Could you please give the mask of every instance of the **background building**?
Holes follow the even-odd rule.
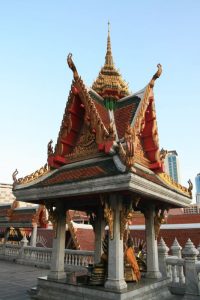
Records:
[[[10,184],[0,183],[0,204],[4,204],[11,203],[15,200],[15,197],[12,192],[12,185]]]
[[[195,179],[196,187],[196,203],[199,204],[200,204],[200,173],[198,174],[197,175]]]
[[[173,179],[175,181],[179,183],[180,183],[180,173],[179,166],[178,155],[176,151],[174,150],[168,151],[165,158],[165,172],[169,174]]]

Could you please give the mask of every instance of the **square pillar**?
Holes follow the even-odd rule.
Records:
[[[102,253],[103,251],[102,246],[102,242],[105,231],[105,221],[103,218],[103,212],[101,206],[98,210],[95,221],[95,248],[94,259],[94,263],[97,264],[100,262]]]
[[[30,246],[32,247],[36,247],[37,235],[37,224],[33,224],[33,226],[31,235]]]
[[[162,276],[159,270],[158,255],[157,239],[156,238],[154,226],[155,211],[155,207],[153,203],[152,205],[148,207],[145,211],[145,222],[146,236],[147,256],[147,270],[146,277],[149,278],[161,278]]]
[[[57,205],[55,210],[53,212],[51,218],[53,224],[54,230],[54,235],[52,252],[51,265],[50,271],[48,275],[48,278],[58,280],[66,277],[66,273],[64,271],[64,265],[65,245],[66,221],[66,212],[62,205]]]
[[[109,199],[110,207],[113,213],[114,220],[113,221],[113,239],[109,236],[108,259],[108,275],[107,280],[105,283],[105,288],[106,288],[118,291],[122,290],[127,288],[127,285],[124,279],[124,258],[123,243],[123,239],[124,238],[120,239],[120,212],[122,209],[122,199],[121,195],[117,194],[111,194]]]

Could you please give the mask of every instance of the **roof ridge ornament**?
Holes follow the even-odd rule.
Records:
[[[158,71],[157,69],[157,71],[153,76],[149,84],[151,88],[153,88],[155,83],[156,79],[158,79],[162,73],[162,65],[161,64],[157,64]]]
[[[79,74],[78,73],[75,65],[72,59],[72,53],[69,53],[67,57],[67,62],[70,69],[72,70],[75,81],[76,80],[79,78]]]

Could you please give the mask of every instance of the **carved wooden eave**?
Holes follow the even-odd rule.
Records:
[[[91,97],[83,81],[79,75],[77,71],[73,62],[70,54],[68,57],[68,63],[73,72],[74,76],[68,100],[63,118],[54,152],[48,152],[48,163],[50,167],[56,168],[60,166],[69,162],[67,156],[68,155],[73,152],[77,144],[78,139],[80,135],[80,131],[84,124],[88,125],[88,130],[95,135],[95,140],[98,150],[108,152],[112,146],[115,137],[113,136],[112,131],[110,127],[107,129],[101,118]]]

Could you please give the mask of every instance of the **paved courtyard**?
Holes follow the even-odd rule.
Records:
[[[29,296],[28,296],[27,292],[31,287],[36,286],[37,281],[37,277],[44,276],[48,273],[48,270],[35,268],[35,267],[16,264],[12,262],[4,261],[0,261],[0,300],[30,300]]]
[[[30,300],[27,290],[37,285],[37,277],[44,276],[49,272],[48,270],[36,268],[31,266],[20,265],[12,262],[4,261],[0,261],[0,300]],[[169,300],[181,300],[183,297],[175,296],[171,296]]]

